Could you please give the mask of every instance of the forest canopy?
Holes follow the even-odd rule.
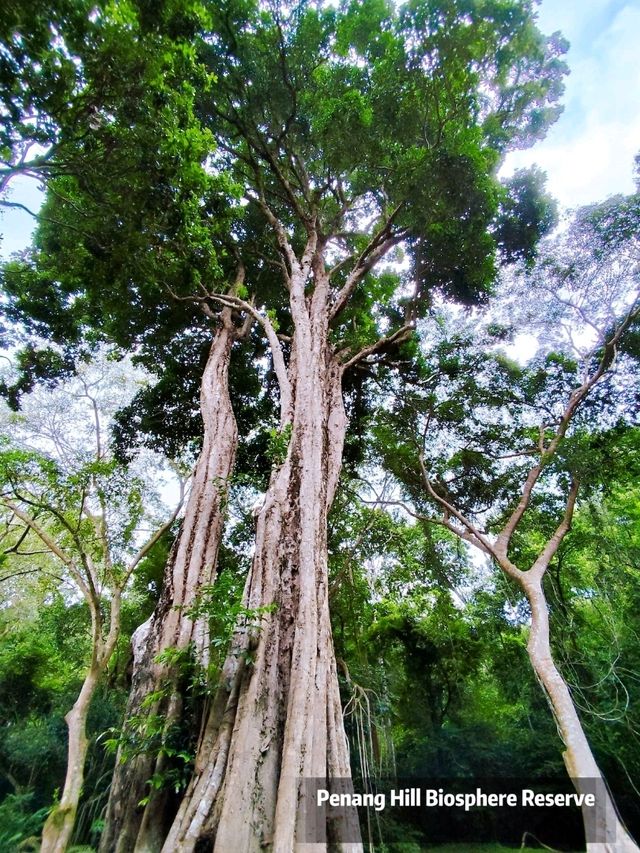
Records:
[[[567,44],[560,33],[542,34],[531,0],[365,0],[351,3],[181,0],[7,3],[0,14],[0,206],[22,207],[10,193],[18,175],[36,178],[45,191],[32,244],[0,268],[4,343],[0,448],[0,850],[291,852],[311,842],[320,850],[419,850],[458,841],[469,851],[530,842],[567,850],[638,852],[640,753],[638,738],[638,355],[640,194],[616,196],[575,211],[561,223],[539,168],[500,177],[507,152],[535,145],[561,114]],[[414,811],[316,810],[312,780],[321,780],[328,797],[413,784],[470,787],[507,779],[543,791],[595,793],[598,806],[549,820],[547,813],[430,815]],[[535,343],[529,358],[514,345],[525,332]]]

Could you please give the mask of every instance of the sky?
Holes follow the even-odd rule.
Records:
[[[610,195],[633,191],[633,158],[640,150],[640,0],[543,0],[538,9],[539,26],[547,35],[559,29],[571,44],[566,60],[571,72],[566,81],[566,90],[563,97],[564,111],[545,139],[530,149],[509,155],[504,172],[536,163],[547,173],[549,189],[565,209],[604,199]]]
[[[542,0],[538,9],[540,29],[549,34],[559,29],[572,45],[566,58],[571,71],[566,83],[563,114],[544,139],[530,149],[509,154],[502,173],[507,176],[515,169],[536,163],[547,173],[549,189],[565,209],[600,200],[614,194],[631,192],[634,187],[632,173],[634,156],[640,149],[640,0]],[[5,257],[27,245],[35,221],[28,214],[15,210],[0,212],[0,254]],[[34,182],[22,180],[14,182],[10,198],[37,210],[43,195]]]

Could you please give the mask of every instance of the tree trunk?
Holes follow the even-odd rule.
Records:
[[[187,649],[192,645],[202,665],[208,664],[209,640],[206,620],[192,620],[184,613],[196,602],[201,590],[215,580],[218,551],[222,534],[228,482],[234,466],[237,443],[237,429],[229,395],[228,374],[231,348],[236,336],[229,309],[222,312],[222,321],[212,343],[201,386],[201,409],[204,425],[203,446],[197,462],[183,521],[165,570],[161,597],[151,618],[134,639],[134,671],[125,720],[155,716],[162,717],[166,729],[180,717],[182,702],[177,690],[170,688],[176,677],[168,665],[156,663],[157,654],[166,648]],[[99,848],[102,853],[129,853],[137,845],[137,850],[158,849],[172,816],[167,807],[166,792],[153,790],[145,810],[139,804],[148,793],[147,784],[152,775],[163,771],[163,759],[144,753],[126,761],[125,750],[119,748],[107,811],[106,823]],[[145,707],[145,698],[163,688],[165,695],[149,707]]]
[[[88,743],[86,730],[88,711],[103,668],[98,665],[95,659],[85,678],[81,690],[75,703],[65,717],[68,729],[68,747],[66,776],[62,795],[59,803],[54,806],[47,819],[43,829],[41,848],[41,853],[64,853],[68,847],[73,830],[84,779],[84,773]]]
[[[73,832],[78,806],[82,791],[88,745],[86,729],[89,710],[100,679],[109,663],[120,633],[121,603],[121,589],[114,589],[112,597],[109,629],[105,639],[102,634],[102,622],[98,601],[90,597],[86,600],[91,611],[92,631],[92,659],[76,701],[65,717],[68,729],[67,767],[65,781],[60,802],[53,807],[43,827],[41,853],[65,853]]]
[[[305,837],[305,778],[350,779],[350,769],[329,619],[327,564],[327,514],[333,499],[339,474],[346,423],[341,391],[342,369],[328,347],[327,283],[316,279],[313,297],[304,298],[304,283],[291,281],[292,307],[295,329],[288,372],[292,391],[292,431],[285,460],[274,471],[257,523],[255,555],[245,591],[245,605],[253,611],[269,607],[236,631],[198,750],[194,775],[163,848],[164,853],[200,850],[290,853],[309,840],[322,842],[312,849],[327,850],[325,840]],[[340,843],[334,826],[325,827],[328,842],[337,842],[332,849],[361,850],[357,817],[345,831],[351,843]]]
[[[552,657],[549,635],[549,614],[540,574],[522,579],[521,584],[531,606],[532,622],[527,649],[533,667],[546,693],[565,746],[563,757],[567,770],[578,793],[596,793],[596,808],[582,807],[588,853],[639,853],[639,848],[624,828],[587,740],[569,690]]]

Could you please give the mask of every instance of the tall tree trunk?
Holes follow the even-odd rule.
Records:
[[[170,688],[176,677],[169,666],[156,661],[158,653],[167,648],[184,649],[192,646],[204,666],[208,661],[209,641],[206,620],[191,620],[186,613],[195,602],[203,588],[215,580],[217,557],[222,534],[228,481],[233,470],[237,445],[237,428],[229,394],[228,376],[231,348],[237,335],[229,309],[221,313],[222,320],[213,340],[201,383],[201,411],[204,424],[203,446],[197,462],[182,525],[165,569],[161,597],[149,622],[135,639],[133,680],[126,713],[125,732],[128,720],[153,716],[162,716],[166,730],[180,716],[182,704],[178,691]],[[172,816],[165,800],[166,792],[153,790],[145,810],[139,804],[149,792],[147,784],[152,775],[163,771],[163,758],[144,753],[128,760],[120,747],[107,809],[106,823],[99,848],[102,853],[130,853],[138,843],[138,850],[158,849]],[[166,695],[149,707],[145,697],[163,688]]]
[[[346,421],[341,392],[342,370],[328,344],[328,283],[316,279],[313,297],[304,299],[304,282],[291,282],[291,299],[295,330],[288,370],[292,394],[292,430],[285,460],[275,469],[257,523],[255,555],[245,591],[245,605],[252,610],[272,608],[257,614],[253,624],[238,627],[223,671],[220,687],[212,704],[197,755],[195,772],[163,848],[163,852],[203,850],[227,851],[290,853],[305,842],[305,778],[350,778],[348,749],[344,730],[329,617],[327,565],[327,517],[339,476]],[[357,818],[345,831],[353,843],[338,843],[333,849],[361,851]],[[335,827],[328,827],[328,841],[335,840]],[[327,849],[323,843],[313,849]]]
[[[583,816],[588,853],[639,853],[640,849],[627,832],[619,818],[616,808],[608,792],[606,783],[592,753],[568,687],[553,660],[550,643],[548,607],[542,584],[542,577],[538,574],[522,578],[521,584],[531,606],[532,621],[527,650],[533,667],[546,693],[565,746],[563,757],[568,772],[577,791],[596,794],[596,808],[583,807]]]

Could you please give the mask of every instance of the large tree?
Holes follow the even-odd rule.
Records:
[[[102,184],[59,178],[55,219],[72,224],[82,210],[82,233],[45,225],[34,269],[12,268],[5,277],[15,316],[36,318],[38,332],[51,329],[31,294],[48,295],[74,334],[92,332],[157,356],[166,383],[186,375],[184,354],[212,347],[204,390],[205,439],[182,532],[167,568],[163,600],[152,621],[134,684],[140,685],[160,644],[191,641],[195,627],[183,609],[213,577],[225,483],[233,461],[234,431],[226,384],[230,345],[253,319],[265,333],[279,389],[281,446],[256,523],[255,557],[246,585],[245,608],[265,613],[259,627],[238,629],[203,729],[194,776],[171,829],[162,797],[152,797],[141,815],[138,793],[148,770],[133,763],[118,766],[102,849],[158,849],[167,830],[166,850],[215,842],[216,849],[260,849],[266,842],[285,852],[304,839],[302,777],[348,778],[350,772],[331,638],[327,594],[326,521],[338,481],[347,422],[342,395],[344,374],[400,345],[408,346],[415,323],[438,291],[468,302],[480,298],[494,277],[496,246],[506,256],[529,253],[546,212],[532,204],[533,221],[517,230],[512,225],[536,182],[521,180],[503,188],[494,175],[506,149],[535,141],[558,113],[564,44],[539,34],[529,2],[451,2],[357,3],[337,9],[312,3],[280,4],[229,2],[205,5],[206,15],[188,15],[192,42],[213,86],[160,85],[160,104],[145,98],[148,115],[162,114],[163,99],[175,105],[175,151],[180,170],[161,183],[171,216],[161,217],[163,201],[135,183],[129,196],[125,179]],[[222,178],[229,174],[243,197],[243,216],[221,238],[219,224],[233,190]],[[98,139],[136,125],[118,108],[96,121]],[[138,19],[154,34],[146,6],[122,3],[129,31]],[[407,274],[380,266],[402,248],[411,269]],[[127,200],[124,231],[116,199]],[[215,142],[204,154],[202,126]],[[135,197],[146,199],[136,225]],[[207,173],[201,170],[197,154],[209,155]],[[189,105],[195,95],[199,126]],[[142,135],[143,151],[154,135]]]
[[[559,93],[561,44],[540,37],[527,4],[414,4],[396,9],[385,4],[356,4],[338,11],[305,4],[285,7],[218,3],[203,53],[218,82],[213,98],[200,98],[200,108],[216,139],[216,166],[228,169],[243,188],[248,216],[264,223],[260,247],[238,246],[248,267],[273,270],[268,290],[248,275],[242,292],[230,295],[203,285],[199,299],[212,309],[219,304],[257,317],[269,341],[280,393],[283,455],[274,468],[257,521],[255,555],[244,593],[247,609],[269,608],[258,630],[238,630],[204,726],[194,774],[163,848],[190,850],[206,842],[218,849],[260,849],[265,843],[286,852],[305,839],[303,778],[344,778],[350,775],[329,622],[326,555],[326,520],[337,486],[347,422],[342,397],[343,375],[354,366],[410,338],[414,321],[438,288],[472,300],[493,279],[495,242],[490,231],[499,217],[500,188],[493,174],[508,145],[531,142],[557,113],[550,104]],[[379,265],[402,243],[412,263],[411,283]],[[142,820],[137,849],[149,849],[162,817],[151,801]],[[343,836],[329,826],[329,841],[358,845],[357,827],[347,827]]]

